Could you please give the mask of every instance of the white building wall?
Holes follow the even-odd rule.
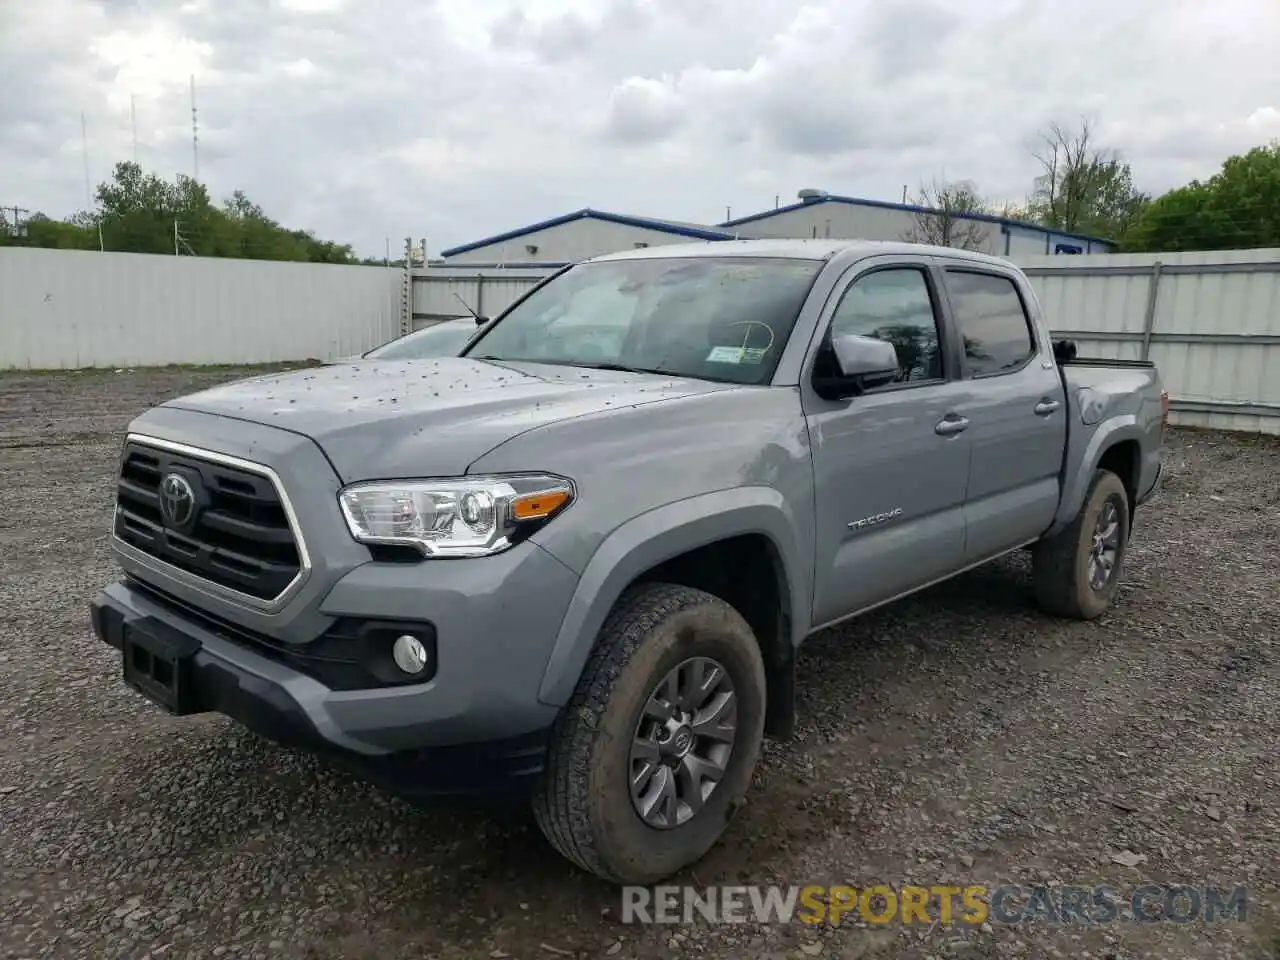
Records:
[[[555,263],[575,262],[595,256],[632,249],[639,244],[654,246],[676,243],[698,242],[696,238],[593,218],[583,217],[568,222],[443,258],[446,265],[544,262]],[[532,253],[526,248],[530,245],[537,246],[537,251]]]
[[[1043,255],[1047,254],[1076,253],[1082,255],[1107,253],[1113,248],[1110,244],[1069,234],[1042,231],[1024,227],[1010,226],[1008,230],[1009,249],[1007,255],[1011,257]],[[1059,246],[1065,246],[1066,250],[1058,250]]]
[[[243,364],[330,358],[360,353],[399,334],[402,271],[381,267],[0,247],[0,369],[52,369],[187,364]]]
[[[917,215],[909,211],[836,202],[816,202],[791,210],[785,210],[768,217],[733,226],[720,228],[739,233],[743,238],[827,238],[896,241],[906,240],[917,225]],[[1004,237],[998,224],[976,222],[982,252],[1004,255]]]

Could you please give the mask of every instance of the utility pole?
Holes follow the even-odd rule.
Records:
[[[92,207],[92,195],[90,175],[90,170],[87,133],[87,123],[85,114],[82,110],[81,114],[82,142],[82,155],[83,161],[86,204],[86,208]]]
[[[198,134],[198,126],[194,74],[190,74],[190,89],[192,124],[193,175],[193,180],[199,182]]]
[[[197,256],[187,239],[180,231],[180,221],[175,218],[174,223],[174,248],[175,255],[180,255],[181,248],[185,248],[190,256]]]
[[[28,209],[14,205],[8,206],[0,207],[0,221],[7,225],[8,221],[8,213],[11,211],[13,215],[12,236],[22,236],[24,232],[23,226],[22,215],[29,213]]]

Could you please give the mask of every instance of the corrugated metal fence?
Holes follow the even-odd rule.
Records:
[[[359,353],[406,330],[472,310],[493,317],[551,272],[549,268],[464,266],[417,268],[410,274],[388,268],[11,248],[0,248],[0,368],[22,369],[264,362],[329,358]],[[1015,258],[1032,279],[1055,333],[1077,339],[1085,356],[1154,359],[1174,400],[1174,422],[1280,434],[1280,249],[1149,255],[1036,256]]]
[[[1280,435],[1280,248],[1167,254],[1023,257],[1017,261],[1031,278],[1054,332],[1078,341],[1082,356],[1154,360],[1171,395],[1174,423]]]
[[[184,364],[255,363],[328,358],[359,353],[400,333],[402,271],[381,267],[279,262],[0,247],[0,368],[46,369]]]
[[[483,316],[495,316],[543,279],[554,272],[554,268],[522,267],[493,267],[441,266],[413,270],[413,327],[418,328],[449,317],[460,316],[472,311]]]
[[[1081,355],[1106,358],[1155,360],[1173,400],[1172,421],[1180,424],[1280,434],[1280,249],[1163,254],[1113,254],[1074,256],[1026,256],[1013,259],[1028,273],[1055,334],[1079,341]],[[419,324],[464,312],[460,300],[477,312],[494,316],[552,271],[546,269],[455,266],[414,271],[414,320]]]

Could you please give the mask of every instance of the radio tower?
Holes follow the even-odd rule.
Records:
[[[198,125],[195,92],[195,83],[194,74],[191,74],[190,79],[191,112],[192,120],[193,175],[193,179],[198,182],[199,178],[198,137]]]

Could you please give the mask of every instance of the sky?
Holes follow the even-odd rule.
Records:
[[[406,237],[425,238],[431,253],[586,206],[626,214],[711,223],[792,202],[802,187],[893,202],[933,181],[967,180],[996,205],[1024,200],[1037,173],[1036,138],[1052,121],[1070,127],[1089,117],[1100,145],[1121,151],[1141,188],[1155,193],[1214,173],[1227,156],[1280,137],[1280,0],[816,0],[97,0],[0,0],[0,203],[62,217],[86,208],[85,143],[91,185],[108,178],[115,162],[135,157],[146,168],[167,177],[193,172],[190,77],[194,74],[199,126],[199,177],[219,200],[239,188],[283,224],[354,245],[361,255],[399,254]]]

